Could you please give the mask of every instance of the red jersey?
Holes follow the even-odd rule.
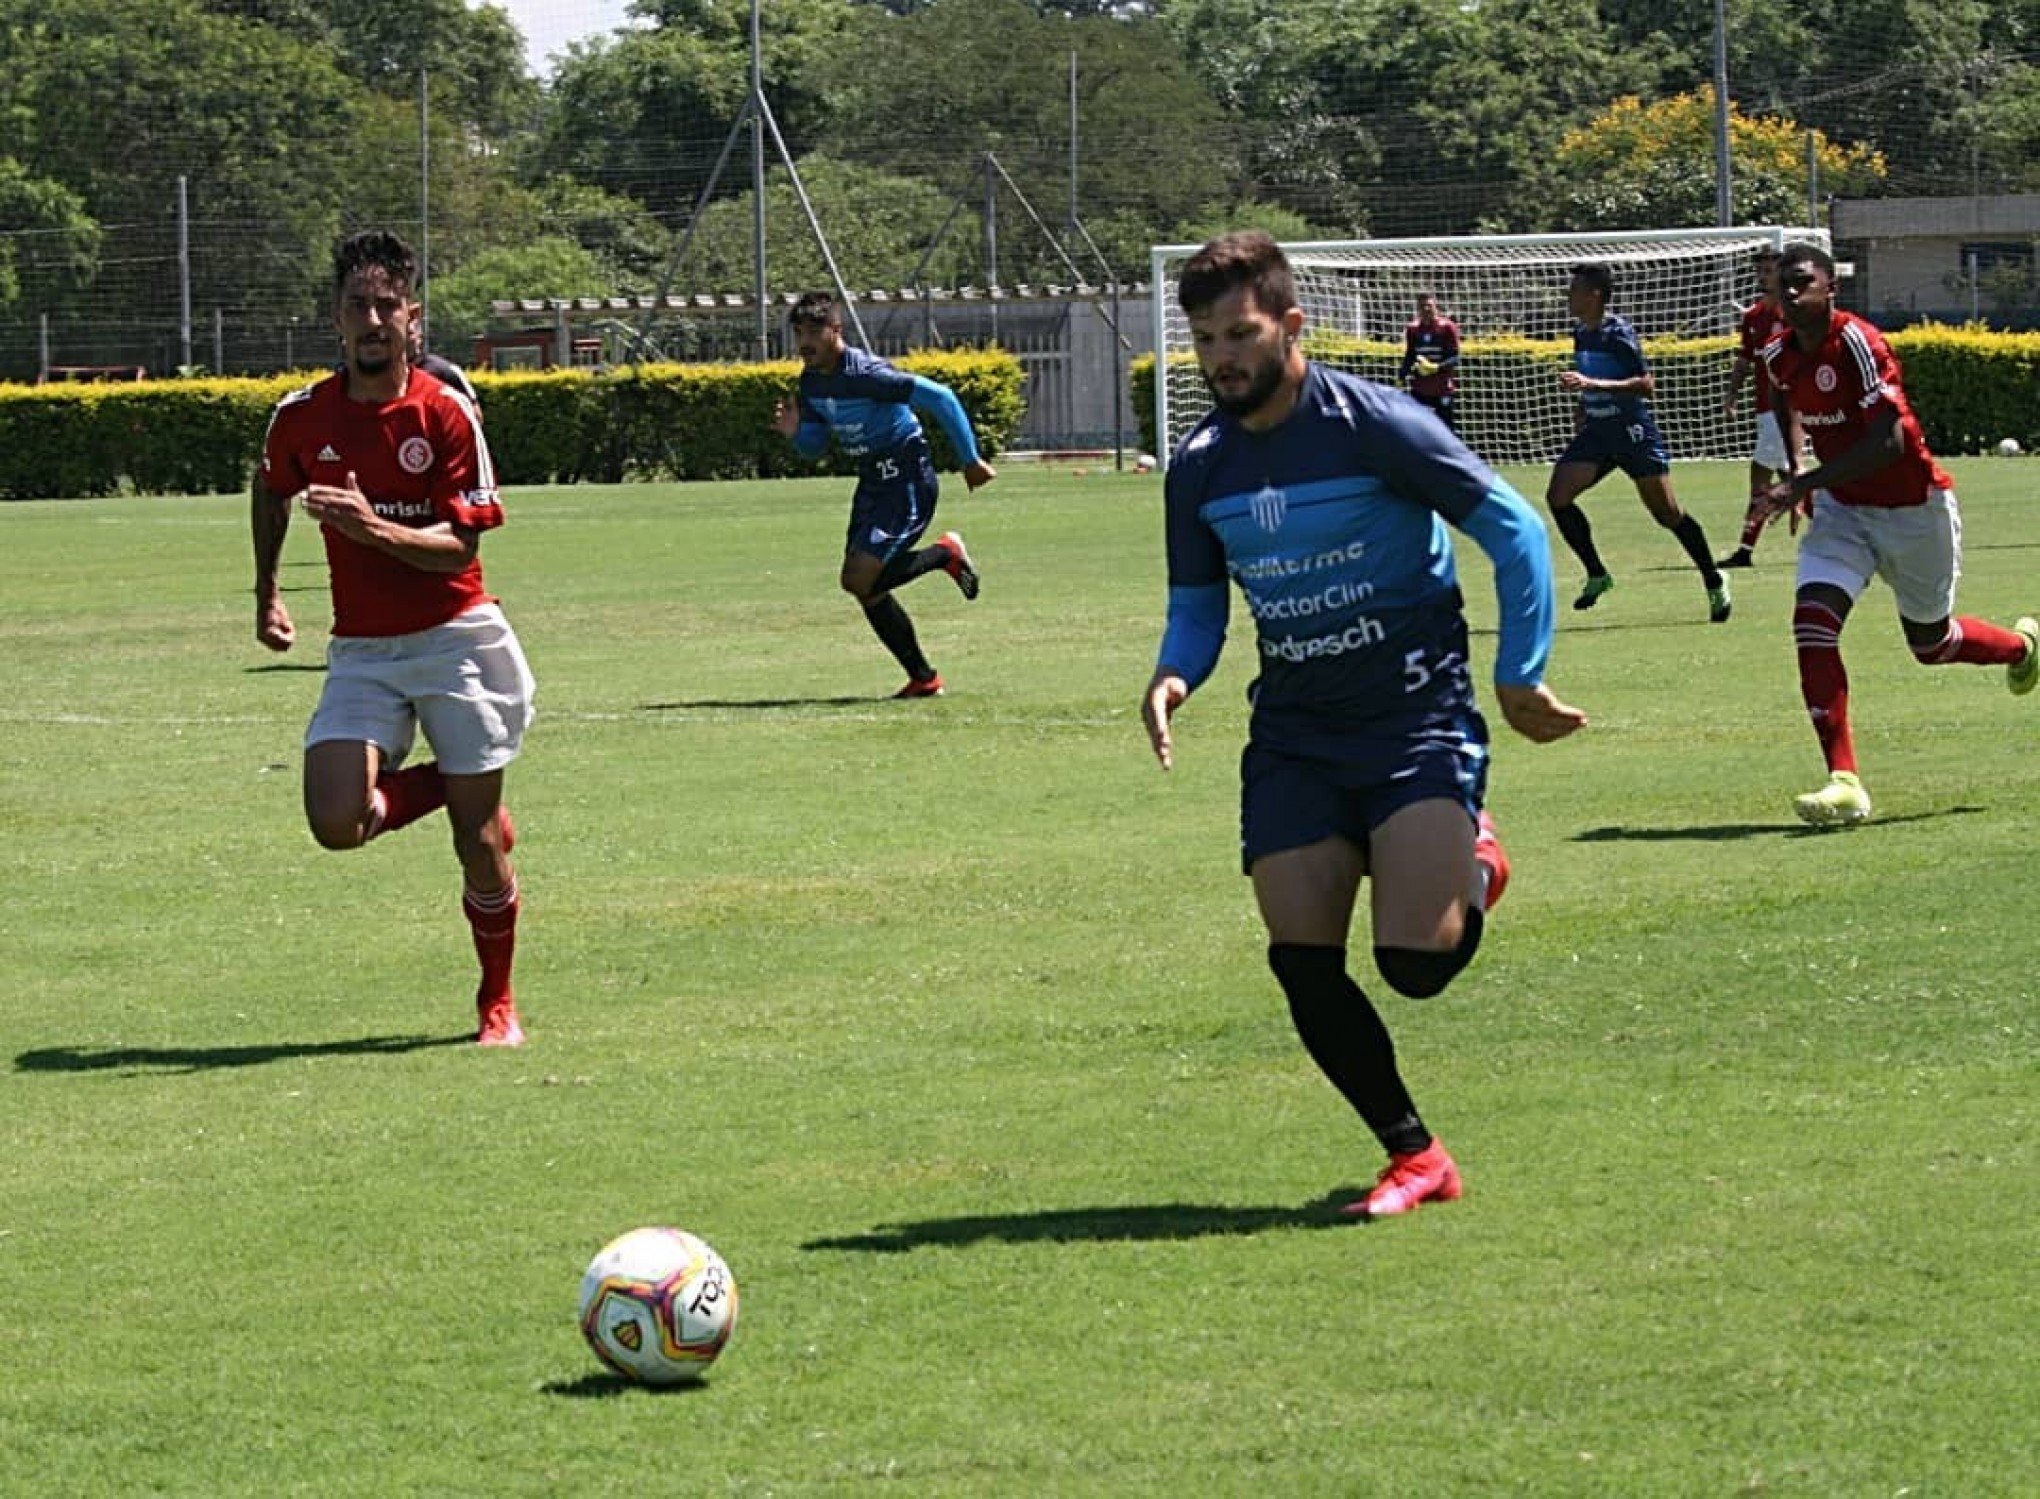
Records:
[[[1895,410],[1904,446],[1901,458],[1870,474],[1829,488],[1836,500],[1847,505],[1894,508],[1923,504],[1932,489],[1952,489],[1952,481],[1935,461],[1902,389],[1900,366],[1879,329],[1860,316],[1837,310],[1819,347],[1810,354],[1801,348],[1789,327],[1782,325],[1761,350],[1775,388],[1784,394],[1821,463],[1836,459],[1866,434],[1872,417],[1888,409]]]
[[[313,482],[342,488],[351,471],[378,515],[421,530],[444,522],[482,532],[503,523],[492,464],[474,406],[431,375],[412,367],[403,396],[381,405],[349,399],[344,374],[336,374],[282,398],[271,417],[262,458],[263,481],[273,494],[290,496]],[[429,629],[493,599],[486,593],[478,558],[454,574],[425,571],[322,525],[337,636],[391,636]]]
[[[1760,415],[1771,411],[1772,384],[1761,351],[1776,331],[1785,326],[1781,312],[1766,299],[1760,299],[1742,313],[1740,323],[1740,354],[1751,363],[1753,371],[1752,390],[1754,411]]]
[[[1429,374],[1414,372],[1414,362],[1420,357],[1440,362],[1458,357],[1460,350],[1459,330],[1452,320],[1441,317],[1428,324],[1418,319],[1406,324],[1403,371],[1409,382],[1410,394],[1426,400],[1436,400],[1454,393],[1456,389],[1456,365],[1446,367]]]

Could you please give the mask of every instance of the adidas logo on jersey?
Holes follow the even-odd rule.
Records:
[[[319,462],[337,462],[341,461],[340,455],[329,442],[322,447],[315,460]]]

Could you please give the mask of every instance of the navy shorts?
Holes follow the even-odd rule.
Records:
[[[1250,872],[1256,859],[1339,835],[1365,850],[1374,829],[1407,805],[1438,798],[1455,801],[1476,818],[1484,798],[1489,758],[1487,727],[1479,712],[1470,711],[1418,731],[1379,738],[1353,737],[1336,757],[1294,754],[1249,741],[1242,757],[1241,849],[1243,871]]]
[[[846,553],[868,553],[886,562],[915,544],[933,521],[939,490],[939,481],[925,440],[918,439],[862,461],[846,536]]]
[[[1636,480],[1669,474],[1669,451],[1652,418],[1644,417],[1625,424],[1613,421],[1585,423],[1558,460],[1559,464],[1589,463],[1596,467],[1596,481],[1617,467]]]

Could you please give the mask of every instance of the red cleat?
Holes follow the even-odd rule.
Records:
[[[974,600],[980,593],[980,577],[959,533],[952,531],[939,536],[937,544],[948,552],[949,558],[944,567],[966,600]]]
[[[506,855],[513,851],[516,840],[515,826],[507,805],[499,804],[497,819],[499,830],[499,839],[501,850]]]
[[[1434,1140],[1421,1151],[1391,1156],[1389,1165],[1380,1174],[1377,1184],[1363,1199],[1342,1209],[1346,1215],[1373,1219],[1403,1214],[1428,1201],[1453,1201],[1463,1196],[1463,1187],[1457,1165],[1439,1140]]]
[[[911,679],[892,696],[896,699],[913,699],[939,697],[944,694],[945,687],[941,676],[937,674],[925,679]]]
[[[1483,909],[1491,911],[1500,900],[1508,885],[1511,869],[1509,860],[1499,841],[1492,816],[1483,808],[1478,815],[1474,856],[1488,874]]]
[[[489,1001],[478,1001],[477,1008],[479,1024],[475,1044],[485,1047],[520,1047],[526,1038],[511,998],[506,996],[500,999]]]

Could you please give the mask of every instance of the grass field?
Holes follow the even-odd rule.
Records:
[[[1620,589],[1589,617],[1564,613],[1550,679],[1593,723],[1544,748],[1501,734],[1490,795],[1517,869],[1479,962],[1440,1000],[1380,998],[1418,1102],[1467,1171],[1467,1199],[1368,1227],[1330,1211],[1373,1175],[1377,1150],[1295,1043],[1235,861],[1236,768],[1252,654],[1243,622],[1217,676],[1179,719],[1177,771],[1155,771],[1136,717],[1162,608],[1158,479],[1013,469],[990,491],[945,501],[987,576],[972,606],[937,576],[906,594],[951,696],[896,705],[897,673],[833,583],[847,496],[840,481],[519,491],[483,555],[540,676],[540,721],[510,779],[525,899],[517,984],[532,1043],[517,1053],[470,1048],[472,966],[443,819],[344,857],[315,849],[298,811],[298,740],[317,695],[327,600],[315,537],[299,523],[285,554],[300,647],[274,659],[254,644],[244,501],[224,498],[0,505],[0,1492],[12,1494],[812,1494],[882,1483],[909,1494],[2032,1495],[2040,1484],[2040,1110],[2032,880],[2040,701],[2009,698],[1998,671],[1915,666],[1877,588],[1845,637],[1872,825],[1807,835],[1788,803],[1823,777],[1792,669],[1789,541],[1768,536],[1727,627],[1706,626],[1701,588],[1619,479],[1588,499]],[[741,1326],[704,1388],[657,1396],[602,1375],[573,1322],[580,1269],[612,1234],[657,1221],[697,1230],[729,1258],[743,1291]],[[2040,605],[2035,464],[1956,464],[1968,525],[1964,609],[2002,621]],[[1680,468],[1680,490],[1725,551],[1739,517],[1740,466]],[[1491,574],[1461,545],[1484,678]]]

